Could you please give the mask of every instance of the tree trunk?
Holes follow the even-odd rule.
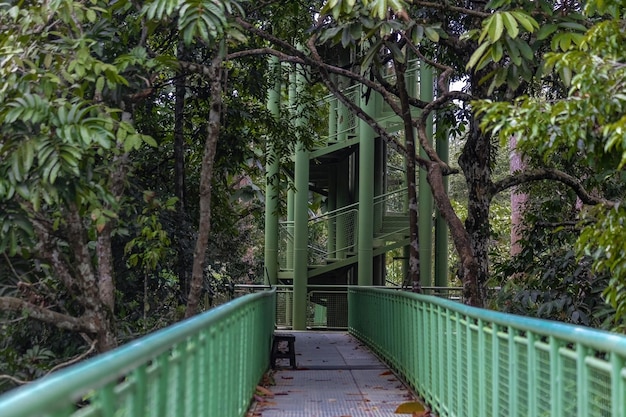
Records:
[[[186,77],[183,69],[175,82],[174,135],[174,170],[175,194],[178,199],[177,214],[178,224],[178,228],[176,232],[178,241],[182,241],[184,233],[182,229],[185,221],[186,200],[185,185],[185,156],[184,116],[186,85]],[[177,274],[179,278],[179,288],[180,294],[187,294],[189,290],[187,269],[185,265],[186,255],[181,250],[178,255],[177,268]],[[178,60],[186,60],[186,51],[183,41],[181,40],[178,47]]]
[[[464,173],[468,188],[468,216],[464,224],[470,239],[473,256],[477,265],[477,288],[471,290],[476,292],[483,301],[486,297],[486,290],[485,286],[489,275],[489,259],[488,255],[490,235],[489,213],[491,200],[491,173],[490,169],[491,155],[490,138],[479,130],[479,120],[473,119],[471,123],[467,141],[459,159],[459,163]],[[461,275],[464,276],[469,272],[463,269],[467,266],[462,263]]]
[[[521,230],[522,225],[523,209],[527,199],[527,194],[518,191],[516,187],[511,190],[511,209],[510,254],[513,256],[519,254],[522,248],[520,243],[522,231]],[[510,172],[512,174],[525,168],[521,154],[516,150],[517,142],[517,138],[513,135],[510,140]]]
[[[412,291],[418,293],[422,293],[420,278],[419,232],[418,229],[418,212],[416,182],[416,161],[414,156],[416,155],[416,137],[412,122],[411,108],[409,104],[409,98],[405,80],[405,74],[406,66],[394,61],[396,71],[397,83],[402,111],[402,116],[405,133],[405,144],[407,156],[406,163],[406,177],[408,188],[409,214],[409,232],[410,236],[409,251],[409,280],[412,284]]]
[[[455,247],[459,256],[461,265],[459,273],[463,286],[463,295],[466,304],[479,307],[483,306],[483,298],[480,292],[479,277],[479,265],[474,255],[472,242],[469,234],[465,228],[462,221],[458,217],[452,206],[444,185],[441,166],[435,162],[431,162],[428,171],[427,178],[432,191],[433,197],[438,210],[448,225]]]
[[[216,56],[212,61],[209,69],[210,89],[211,100],[202,166],[200,177],[199,204],[200,206],[198,235],[194,252],[193,267],[187,306],[185,317],[191,317],[197,313],[202,292],[204,277],[204,265],[210,232],[211,208],[211,185],[217,144],[220,131],[220,124],[222,112],[223,75],[224,71],[222,67],[223,61],[223,55],[221,51],[216,51]]]

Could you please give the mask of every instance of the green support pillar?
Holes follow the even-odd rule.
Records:
[[[448,287],[448,226],[438,210],[435,222],[435,286],[440,287]],[[441,130],[437,130],[436,135],[436,149],[442,161],[447,163],[449,159],[449,143],[448,132]],[[443,177],[444,188],[447,194],[448,188],[448,176]]]
[[[293,330],[306,330],[308,268],[308,213],[309,153],[302,144],[297,143],[295,159],[295,190],[294,207],[294,266],[293,289]],[[296,67],[294,77],[297,93],[305,83],[300,68]],[[296,125],[302,125],[302,121],[297,108]],[[292,101],[290,102],[295,103],[295,94]]]
[[[418,214],[420,265],[420,282],[423,287],[432,285],[432,254],[433,222],[432,218],[433,206],[433,200],[429,185],[426,178],[426,174],[422,169],[419,173],[418,192]],[[434,94],[433,89],[433,77],[432,68],[421,62],[420,67],[420,98],[422,101],[431,102]],[[427,133],[428,137],[432,142],[433,126],[433,120],[432,115],[428,118],[427,125]],[[428,158],[423,149],[420,149],[420,155],[425,158]]]
[[[350,204],[349,195],[349,163],[348,159],[344,159],[337,164],[336,187],[336,208],[341,208]],[[346,249],[355,242],[349,242],[349,235],[354,229],[356,225],[350,223],[347,215],[339,215],[335,223],[336,229],[335,235],[336,237],[336,258],[341,259],[346,258]]]
[[[287,222],[286,227],[287,231],[286,242],[286,269],[292,272],[293,268],[293,254],[294,244],[293,240],[294,230],[294,210],[295,192],[290,188],[287,192]]]
[[[333,164],[330,168],[328,191],[326,206],[328,212],[333,212],[337,207],[337,167]],[[328,221],[327,231],[328,229],[327,250],[330,257],[335,258],[336,256],[336,219],[333,215]]]
[[[373,284],[373,257],[374,189],[375,141],[375,133],[369,125],[363,121],[359,122],[359,180],[358,184],[359,202],[358,227],[358,285],[363,286],[369,286]],[[375,100],[372,96],[367,101],[365,91],[361,96],[361,108],[370,115],[374,115]]]
[[[268,143],[266,149],[267,160],[265,177],[266,183],[265,214],[265,250],[264,254],[265,274],[264,281],[267,280],[266,284],[276,285],[278,281],[278,248],[279,226],[278,209],[279,189],[276,183],[279,166],[275,151],[271,143]],[[277,118],[279,117],[280,105],[281,75],[280,71],[281,67],[277,58],[271,57],[270,64],[273,72],[274,86],[269,92],[268,97],[268,110]]]

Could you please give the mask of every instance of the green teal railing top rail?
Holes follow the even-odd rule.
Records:
[[[267,291],[242,297],[195,317],[161,330],[79,364],[54,373],[31,384],[11,391],[0,397],[0,417],[66,416],[139,417],[162,416],[214,417],[219,416],[232,417],[245,415],[256,386],[268,368],[275,313],[275,291]]]
[[[626,416],[626,336],[573,325],[512,315],[471,307],[440,298],[390,290],[351,287],[349,291],[349,331],[365,342],[395,369],[424,399],[438,417],[452,416],[475,417],[503,416],[510,417],[565,417]]]

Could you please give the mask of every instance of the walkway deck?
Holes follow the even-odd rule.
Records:
[[[394,412],[400,404],[416,400],[411,391],[359,341],[344,332],[295,332],[288,332],[296,336],[295,346],[298,370],[288,369],[288,359],[281,363],[273,376],[275,385],[268,387],[275,396],[253,404],[249,416],[262,417],[399,417]]]

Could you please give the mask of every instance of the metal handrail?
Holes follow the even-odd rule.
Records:
[[[349,294],[350,332],[365,342],[391,365],[427,401],[434,415],[479,417],[490,416],[544,416],[558,417],[581,416],[590,417],[601,416],[626,417],[626,336],[579,326],[480,309],[436,297],[396,291],[352,287]]]
[[[77,416],[95,415],[109,417],[120,415],[132,417],[205,415],[234,417],[245,415],[256,385],[268,367],[275,312],[275,291],[265,291],[242,297],[190,319],[171,326],[129,343],[117,349],[52,374],[23,387],[11,391],[0,397],[0,413],[1,417]]]

